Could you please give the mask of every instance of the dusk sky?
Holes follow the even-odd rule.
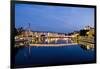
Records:
[[[54,6],[41,5],[29,4],[16,4],[15,9],[15,27],[17,28],[22,27],[26,29],[28,27],[28,23],[32,24],[31,25],[31,29],[34,31],[47,31],[56,32],[67,33],[79,30],[83,28],[88,25],[94,27],[94,8],[90,8],[76,7],[70,7]]]

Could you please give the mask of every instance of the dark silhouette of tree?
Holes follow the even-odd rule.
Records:
[[[90,30],[80,30],[80,36],[87,36],[87,32]]]
[[[15,28],[14,27],[14,32],[15,36],[18,35],[19,35],[26,30],[23,29],[23,27],[21,27],[17,29]]]
[[[14,28],[14,32],[15,36],[18,35],[18,32],[16,28]]]
[[[23,29],[23,27],[21,27],[17,29],[18,35],[19,35],[26,30]]]
[[[67,34],[70,35],[75,34],[72,32],[70,33]]]
[[[95,37],[97,35],[94,34],[91,36]]]

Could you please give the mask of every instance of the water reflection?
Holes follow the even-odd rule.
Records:
[[[77,45],[61,46],[62,47],[58,46],[55,47],[51,46],[53,47],[46,46],[34,47],[36,46],[30,47],[24,47],[23,45],[23,49],[18,49],[20,50],[16,53],[15,60],[15,66],[25,65],[23,66],[34,65],[42,64],[46,65],[44,64],[61,63],[71,63],[69,62],[76,63],[89,62],[93,62],[94,60],[94,44],[82,41],[76,40],[78,39],[64,38],[51,38],[53,39],[49,38],[41,38],[43,39],[39,39],[35,40],[38,42],[36,43],[51,44],[66,44],[77,43]]]
[[[80,47],[84,50],[89,51],[90,50],[94,51],[94,45],[85,45],[87,46],[83,45],[80,45]]]
[[[65,39],[54,38],[52,39],[45,39],[44,44],[46,43],[47,44],[65,44],[72,43],[70,39],[65,40]]]
[[[32,39],[30,43],[37,44],[53,44],[51,43],[55,44],[59,44],[59,40],[60,42],[61,40],[60,45],[61,43],[61,42],[67,44],[65,43],[72,43],[74,42],[70,39],[72,38],[46,38],[42,36],[43,37]]]
[[[75,43],[79,44],[82,49],[87,50],[94,50],[94,43],[92,43],[85,41],[80,40],[71,38],[44,38],[44,39],[40,41],[40,43],[45,44],[70,44]]]
[[[92,43],[85,41],[79,40],[75,38],[45,38],[45,36],[41,36],[41,38],[38,38],[32,39],[29,41],[16,41],[16,43],[14,44],[21,46],[19,45],[23,45],[24,47],[24,45],[33,44],[71,44],[76,43],[81,45],[81,49],[82,48],[87,50],[94,49],[94,43]]]

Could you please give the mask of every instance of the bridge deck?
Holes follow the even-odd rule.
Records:
[[[77,45],[77,43],[71,43],[69,44],[30,44],[30,46],[66,46],[73,45]]]

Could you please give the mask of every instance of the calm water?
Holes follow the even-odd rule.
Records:
[[[57,47],[31,47],[30,50],[30,54],[29,52],[29,48],[27,47],[25,47],[19,50],[16,55],[15,60],[15,62],[16,66],[25,65],[25,66],[30,65],[39,65],[43,64],[41,65],[52,64],[57,64],[72,63],[77,63],[92,62],[94,59],[94,54],[95,54],[93,49],[91,50],[86,50],[80,47],[80,45],[73,45],[71,46]]]

